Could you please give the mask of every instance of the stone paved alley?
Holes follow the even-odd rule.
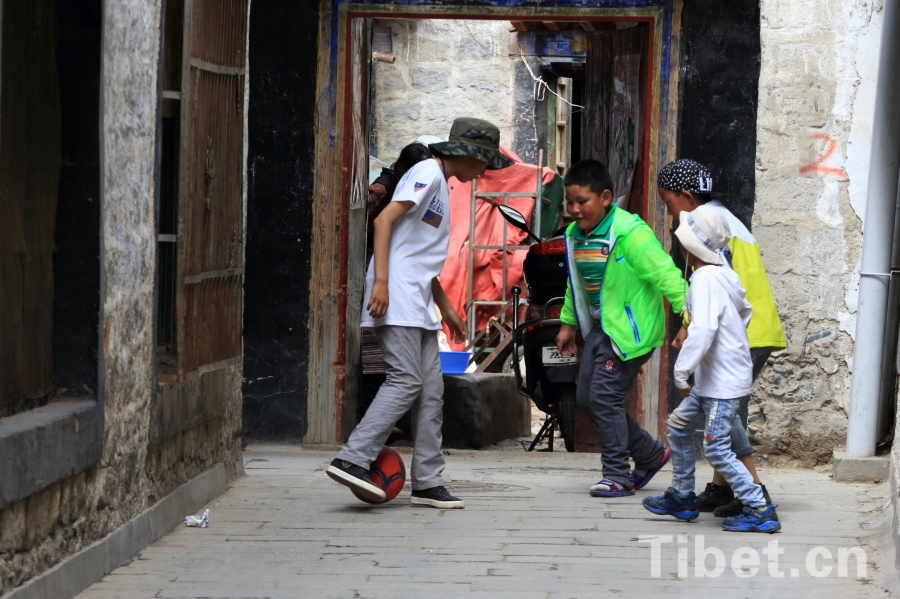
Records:
[[[596,478],[596,454],[449,451],[448,486],[468,503],[464,511],[445,511],[409,505],[408,488],[394,501],[382,507],[365,506],[323,475],[333,452],[274,446],[252,446],[243,454],[247,476],[237,480],[227,493],[209,505],[212,520],[206,530],[181,526],[78,596],[82,599],[231,598],[275,599],[324,598],[393,599],[411,597],[460,598],[577,599],[627,593],[636,597],[691,594],[697,597],[878,597],[886,594],[872,579],[877,579],[877,553],[866,545],[864,523],[888,491],[888,484],[851,485],[834,483],[826,473],[795,470],[762,471],[778,504],[784,532],[774,535],[724,533],[710,513],[689,524],[650,515],[639,504],[647,489],[631,499],[603,500],[590,498],[585,490]],[[701,534],[706,548],[718,547],[729,561],[723,574],[713,578],[695,577],[695,543]],[[855,559],[850,557],[847,577],[838,577],[837,550],[860,545],[868,552],[867,580],[858,581]],[[740,546],[755,549],[761,558],[760,571],[751,577],[752,564],[737,569],[748,576],[740,579],[732,570],[732,556]],[[638,537],[672,535],[674,542],[662,546],[659,578],[651,577],[651,545]],[[831,575],[817,579],[807,572],[807,555],[814,547],[825,547],[833,557],[817,559],[816,568],[832,567]],[[784,552],[777,565],[784,578],[770,576],[764,549],[774,540]],[[649,493],[660,493],[671,480],[668,466],[649,486]],[[678,546],[689,549],[687,577],[678,572]],[[698,480],[708,480],[709,468],[703,465]],[[705,566],[712,571],[716,560],[710,554]],[[678,545],[679,534],[689,535],[687,544]]]

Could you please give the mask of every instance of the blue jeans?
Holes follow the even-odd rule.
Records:
[[[697,459],[697,452],[694,440],[695,421],[700,417],[705,418],[704,436],[704,450],[710,465],[724,477],[739,500],[745,505],[757,507],[766,505],[761,488],[755,484],[748,470],[737,458],[731,447],[731,431],[736,421],[741,404],[747,398],[721,399],[699,397],[693,390],[667,419],[668,442],[672,452],[673,470],[673,489],[684,497],[695,490],[695,463]]]
[[[735,418],[730,435],[731,439],[731,447],[737,457],[743,457],[754,453],[747,433],[749,404],[749,396],[740,399],[739,418]],[[770,347],[750,348],[753,366],[752,377],[753,383],[758,378],[774,348]],[[699,430],[702,426],[702,418],[698,415],[694,429]]]

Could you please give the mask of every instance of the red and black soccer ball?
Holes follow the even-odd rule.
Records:
[[[369,479],[372,483],[386,492],[386,499],[382,502],[372,501],[361,496],[354,491],[354,496],[367,503],[374,504],[385,503],[395,498],[403,488],[406,478],[406,470],[404,462],[398,453],[390,447],[384,446],[376,460],[370,466]]]

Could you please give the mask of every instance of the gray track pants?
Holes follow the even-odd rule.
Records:
[[[387,378],[361,421],[336,457],[367,469],[377,457],[395,424],[407,411],[411,410],[412,430],[415,449],[411,467],[412,490],[423,490],[444,484],[441,476],[445,463],[441,450],[442,438],[443,378],[440,365],[436,332],[419,328],[384,325],[374,330],[382,348],[387,369]]]

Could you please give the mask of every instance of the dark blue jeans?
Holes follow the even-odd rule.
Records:
[[[582,355],[577,387],[577,401],[579,408],[590,416],[600,436],[602,476],[629,489],[634,487],[628,459],[632,458],[638,471],[646,471],[656,466],[663,455],[664,445],[640,427],[624,408],[624,397],[633,385],[641,366],[650,358],[652,351],[623,362],[615,352],[609,338],[598,323],[586,337]]]

